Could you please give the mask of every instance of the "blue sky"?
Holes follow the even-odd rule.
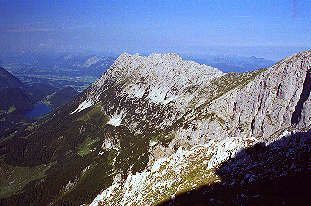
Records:
[[[76,51],[117,52],[126,51],[133,52],[172,51],[201,54],[208,53],[212,51],[232,53],[242,53],[242,55],[255,55],[264,56],[269,48],[275,48],[277,53],[271,58],[277,58],[296,50],[311,47],[311,1],[293,0],[242,0],[164,0],[91,0],[53,0],[26,0],[22,1],[12,0],[0,0],[0,50],[5,51],[38,50],[42,49],[60,51]]]

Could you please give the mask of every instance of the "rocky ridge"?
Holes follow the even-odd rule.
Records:
[[[248,194],[248,183],[261,181],[265,178],[271,178],[291,174],[310,173],[310,167],[304,163],[308,162],[310,147],[309,135],[310,123],[310,69],[311,51],[304,51],[284,59],[271,67],[243,73],[224,73],[217,69],[181,59],[177,54],[153,54],[147,57],[123,53],[100,78],[70,103],[59,109],[40,123],[37,127],[11,138],[8,143],[0,144],[0,154],[5,154],[4,165],[15,165],[24,167],[35,166],[45,171],[36,182],[23,183],[24,187],[23,192],[5,200],[9,203],[27,202],[31,204],[47,204],[54,205],[87,203],[93,205],[155,205],[169,199],[176,205],[184,192],[200,191],[200,187],[218,184],[220,191],[238,195],[228,199],[229,204],[246,204],[259,194]],[[201,194],[214,194],[210,187]],[[271,157],[263,160],[259,158],[266,155]],[[262,203],[266,194],[260,194],[264,198],[258,198]],[[11,177],[14,172],[7,170]],[[284,161],[287,157],[291,157],[290,161]],[[6,196],[12,193],[3,191]],[[225,200],[220,198],[218,204]],[[214,201],[215,197],[207,196]],[[237,191],[233,188],[242,188]]]
[[[180,120],[181,124],[174,131],[174,137],[168,145],[169,150],[156,142],[152,143],[149,167],[141,173],[130,174],[124,183],[116,176],[114,184],[103,192],[93,203],[100,202],[107,204],[112,202],[116,204],[126,205],[134,203],[140,205],[147,203],[152,205],[164,198],[169,198],[183,191],[184,175],[179,171],[190,171],[184,169],[191,163],[190,155],[200,144],[203,149],[193,162],[197,164],[190,169],[195,170],[201,167],[201,181],[193,180],[187,183],[185,187],[190,190],[203,184],[208,184],[210,180],[218,180],[213,172],[221,163],[235,156],[240,150],[260,142],[268,144],[283,138],[286,132],[297,131],[305,131],[310,129],[311,116],[309,112],[310,102],[310,69],[311,51],[306,51],[288,57],[269,68],[240,74],[231,73],[219,75],[216,79],[205,82],[203,86],[195,89],[196,93],[190,101],[182,102],[182,109],[187,110],[183,115],[175,117],[175,121]],[[179,154],[184,158],[179,159],[180,164],[176,163],[176,158]],[[182,154],[182,148],[186,148],[188,152]],[[203,168],[200,162],[205,161]],[[160,154],[167,156],[162,158]],[[179,148],[176,153],[172,152]]]
[[[86,108],[84,105],[90,106],[99,102],[108,101],[104,105],[105,112],[113,119],[124,119],[126,125],[138,134],[141,127],[136,127],[137,119],[131,119],[131,117],[136,117],[141,116],[148,124],[152,124],[152,127],[163,128],[173,122],[178,117],[185,113],[187,107],[197,94],[197,91],[206,87],[211,80],[217,77],[224,75],[224,73],[217,69],[190,61],[184,61],[176,54],[171,53],[167,54],[153,54],[147,57],[137,55],[130,55],[124,52],[104,74],[101,78],[96,81],[87,91],[87,96],[85,101],[79,106],[77,111],[81,111],[81,108]],[[120,121],[110,121],[114,123]],[[118,124],[113,126],[119,126]]]

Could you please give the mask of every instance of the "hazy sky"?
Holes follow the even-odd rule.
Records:
[[[216,48],[239,48],[249,51],[255,48],[267,48],[261,51],[254,51],[254,55],[264,56],[266,49],[273,47],[278,48],[278,51],[285,52],[281,48],[292,49],[298,47],[311,48],[311,1],[307,0],[215,0],[133,0],[28,0],[21,1],[13,0],[0,0],[0,48],[3,52],[7,51],[36,50],[41,49],[61,51],[110,51],[114,52],[127,51],[133,52],[171,50],[193,53],[207,53]],[[275,54],[275,57],[282,54]]]

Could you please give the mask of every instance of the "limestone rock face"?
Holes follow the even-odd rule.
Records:
[[[306,101],[310,93],[310,64],[311,60],[310,51],[307,51],[288,57],[267,70],[250,83],[242,90],[241,90],[236,98],[237,106],[236,124],[248,124],[251,135],[265,139],[273,138],[272,134],[279,132],[290,127],[306,128],[310,127],[310,121],[302,121],[310,118],[309,114],[305,113],[301,114],[310,106],[310,101]],[[242,132],[240,130],[234,132],[238,134]]]
[[[162,54],[152,54],[149,56],[139,56],[138,54],[132,55],[125,53],[120,56],[106,73],[94,84],[98,87],[101,87],[105,81],[109,80],[125,84],[122,93],[126,93],[131,97],[142,98],[145,93],[148,92],[147,96],[152,102],[166,104],[187,94],[194,89],[191,87],[203,88],[212,79],[223,75],[224,73],[217,69],[206,65],[201,65],[191,61],[184,61],[181,57],[174,53]]]
[[[310,119],[310,92],[311,90],[310,73],[311,51],[305,51],[289,57],[281,61],[270,68],[261,71],[251,80],[248,79],[246,84],[240,84],[236,87],[226,92],[216,99],[211,102],[200,111],[202,118],[199,120],[192,121],[192,117],[196,115],[195,113],[188,114],[191,124],[197,124],[195,132],[188,129],[180,134],[186,133],[196,139],[194,144],[213,137],[222,138],[230,136],[253,136],[267,142],[272,141],[285,130],[298,129],[309,129],[311,124]],[[230,79],[230,73],[220,78],[225,78]],[[181,139],[185,138],[185,135],[181,135]],[[243,80],[240,76],[238,81]],[[197,136],[199,132],[201,136]]]
[[[218,178],[213,171],[228,159],[233,158],[241,150],[257,143],[270,144],[271,148],[279,148],[279,143],[275,144],[271,143],[284,138],[284,134],[300,131],[306,131],[311,128],[310,98],[311,84],[311,51],[304,51],[288,57],[269,68],[256,70],[252,72],[225,74],[216,69],[191,62],[183,61],[176,54],[155,54],[147,57],[125,54],[121,55],[108,71],[94,85],[89,94],[94,96],[98,93],[104,93],[104,86],[108,81],[122,85],[118,95],[136,101],[144,100],[144,105],[155,105],[166,109],[158,110],[165,119],[160,119],[155,126],[167,132],[172,138],[166,146],[156,142],[151,142],[148,167],[141,173],[132,174],[123,182],[117,178],[111,187],[104,191],[92,204],[107,204],[111,203],[125,205],[134,203],[140,205],[146,202],[153,204],[157,202],[162,198],[167,198],[185,190],[181,188],[190,186],[183,182],[184,173],[175,172],[182,170],[196,170],[188,167],[191,162],[196,161],[199,168],[204,171],[202,175],[206,175],[216,182]],[[186,160],[198,145],[202,146],[202,157],[192,156],[195,160]],[[290,171],[289,166],[282,171],[264,171],[269,174],[276,176]],[[256,180],[261,174],[245,174],[247,179]],[[163,165],[164,170],[154,170],[157,164]],[[189,184],[195,187],[201,184],[194,180]],[[175,187],[171,181],[176,181],[183,186]],[[163,197],[155,196],[160,193],[166,193],[170,195]],[[123,124],[130,125],[134,123],[124,120]],[[269,164],[277,164],[273,160],[269,159]],[[238,155],[242,158],[247,153],[242,153]],[[144,112],[135,107],[139,114]],[[146,115],[151,108],[147,106]],[[121,106],[123,112],[128,110]],[[161,178],[167,178],[164,183]],[[149,118],[150,123],[155,119]],[[183,154],[182,149],[187,149]],[[136,128],[140,129],[138,123]],[[230,170],[226,166],[225,170]]]
[[[191,101],[195,98],[199,91],[208,85],[211,80],[224,75],[224,73],[217,69],[206,65],[201,65],[191,61],[184,61],[181,57],[174,53],[162,54],[152,54],[149,56],[139,56],[138,54],[132,55],[125,53],[118,57],[114,63],[87,91],[87,96],[85,101],[94,104],[100,102],[104,102],[104,109],[111,118],[118,117],[119,125],[123,123],[138,133],[149,124],[153,128],[163,128],[169,125],[184,114]]]

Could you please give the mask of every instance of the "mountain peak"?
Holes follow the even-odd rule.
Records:
[[[99,96],[103,91],[107,84],[122,85],[121,93],[126,94],[132,97],[141,98],[145,95],[153,102],[158,103],[169,103],[172,99],[176,100],[177,99],[181,100],[183,96],[192,95],[189,88],[202,88],[208,85],[211,80],[225,74],[221,71],[212,67],[196,63],[192,61],[184,61],[179,55],[174,53],[160,54],[152,54],[148,56],[141,56],[137,54],[132,55],[127,53],[122,53],[102,77],[99,79],[92,85],[89,99],[94,99],[95,96]]]
[[[163,75],[166,73],[174,72],[178,71],[186,74],[191,71],[195,72],[187,75],[195,75],[201,72],[204,76],[207,75],[218,74],[222,74],[224,73],[215,68],[208,66],[196,63],[192,61],[186,61],[181,58],[178,54],[174,53],[168,53],[164,54],[154,53],[148,56],[141,56],[137,54],[132,55],[127,53],[124,53],[119,56],[110,69],[110,73],[114,71],[133,72],[137,74],[142,72],[147,73],[151,73],[157,76]]]
[[[281,65],[279,64],[284,64],[284,65],[289,63],[296,62],[296,63],[302,61],[303,61],[307,58],[310,58],[311,54],[311,50],[306,50],[299,52],[291,55],[281,60],[271,67],[275,67]],[[308,61],[307,63],[309,63]]]

